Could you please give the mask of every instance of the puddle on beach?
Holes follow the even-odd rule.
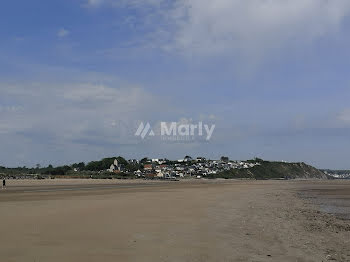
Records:
[[[328,200],[324,201],[325,203],[319,205],[321,210],[321,211],[332,214],[339,218],[343,219],[350,220],[350,206],[343,206],[335,205],[332,203],[326,203],[327,201]]]
[[[320,211],[335,215],[338,218],[343,219],[350,220],[350,188],[349,184],[343,186],[338,184],[337,187],[330,187],[311,188],[303,190],[302,195],[304,198],[308,198],[310,200],[320,208]]]

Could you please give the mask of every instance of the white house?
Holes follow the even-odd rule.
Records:
[[[107,171],[112,172],[116,171],[114,170],[119,170],[120,172],[121,166],[119,164],[117,159],[115,159],[113,163]]]
[[[115,168],[116,167],[112,164],[108,170],[107,168],[107,171],[112,172],[114,172]]]

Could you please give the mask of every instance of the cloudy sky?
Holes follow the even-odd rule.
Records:
[[[0,12],[0,165],[13,166],[53,165],[94,160],[109,156],[122,155],[127,158],[156,157],[180,158],[188,155],[215,158],[226,155],[233,159],[248,159],[256,156],[266,159],[293,161],[303,161],[321,168],[350,168],[350,73],[350,34],[350,1],[345,0],[75,0],[3,0]],[[211,140],[195,139],[188,141],[162,141],[153,137],[140,138],[134,135],[141,120],[155,126],[163,121],[216,124]]]

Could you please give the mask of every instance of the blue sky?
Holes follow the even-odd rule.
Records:
[[[221,0],[213,1],[191,0],[70,0],[34,1],[4,0],[0,13],[0,165],[12,166],[53,165],[93,160],[108,156],[122,155],[128,158],[155,157],[181,158],[187,154],[215,158],[226,155],[233,159],[248,159],[256,156],[272,160],[303,161],[321,168],[350,168],[348,157],[350,153],[350,79],[349,75],[350,57],[349,47],[350,2],[346,0],[286,0],[280,1],[264,0]],[[196,140],[184,142],[159,141],[151,138],[143,140],[134,136],[139,121],[150,122],[154,127],[161,121],[188,122],[196,123],[200,121],[215,124],[216,128],[210,141]]]

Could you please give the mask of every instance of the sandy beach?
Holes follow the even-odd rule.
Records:
[[[42,181],[8,181],[8,188],[0,192],[0,261],[33,262],[61,261],[230,261],[350,261],[350,221],[329,212],[322,207],[323,199],[327,198],[336,201],[337,197],[336,192],[341,192],[342,205],[346,208],[350,187],[350,181],[240,181],[206,180],[172,182],[97,180],[46,180]]]

